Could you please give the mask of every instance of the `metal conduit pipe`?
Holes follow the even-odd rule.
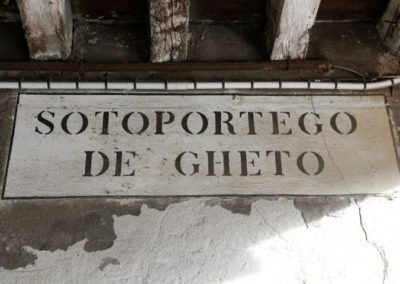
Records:
[[[280,81],[252,82],[248,81],[234,82],[224,82],[220,81],[208,82],[115,82],[100,81],[98,82],[75,82],[71,81],[67,82],[48,82],[6,81],[0,82],[0,89],[21,90],[29,89],[42,90],[134,90],[233,90],[237,89],[244,90],[311,90],[346,90],[350,91],[369,90],[376,90],[383,89],[400,85],[400,77],[392,78],[374,82],[320,82],[314,81],[300,82]]]

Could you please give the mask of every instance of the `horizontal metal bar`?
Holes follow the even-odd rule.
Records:
[[[14,81],[0,81],[0,89],[33,90],[68,90],[72,89],[81,90],[253,90],[270,90],[274,89],[279,90],[349,90],[353,91],[360,90],[374,90],[388,88],[400,84],[400,77],[393,78],[370,82],[326,82],[308,81],[304,82],[278,81],[252,82],[248,81],[226,82],[219,81],[199,82],[109,82],[105,81],[89,82],[46,82],[40,81],[36,82]]]

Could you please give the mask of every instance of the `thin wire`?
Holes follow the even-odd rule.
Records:
[[[369,79],[368,77],[357,71],[353,69],[347,67],[336,65],[332,65],[332,68],[335,69],[346,71],[356,75],[362,78],[364,82]]]

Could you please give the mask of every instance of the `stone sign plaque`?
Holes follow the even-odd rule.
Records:
[[[41,95],[20,94],[14,132],[3,195],[4,199],[108,196],[113,197],[243,195],[287,194],[292,195],[379,193],[396,189],[399,184],[399,173],[389,118],[383,96],[275,96],[253,95],[158,95],[150,94],[112,95],[55,94]]]

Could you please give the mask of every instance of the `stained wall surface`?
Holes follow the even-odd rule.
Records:
[[[306,196],[224,197],[121,199],[102,199],[0,200],[0,273],[4,283],[234,283],[400,283],[399,232],[400,198],[394,189],[380,195]],[[3,177],[14,117],[16,92],[4,92],[0,97],[0,116],[1,172]],[[393,121],[398,123],[400,117],[398,95],[388,96]]]

